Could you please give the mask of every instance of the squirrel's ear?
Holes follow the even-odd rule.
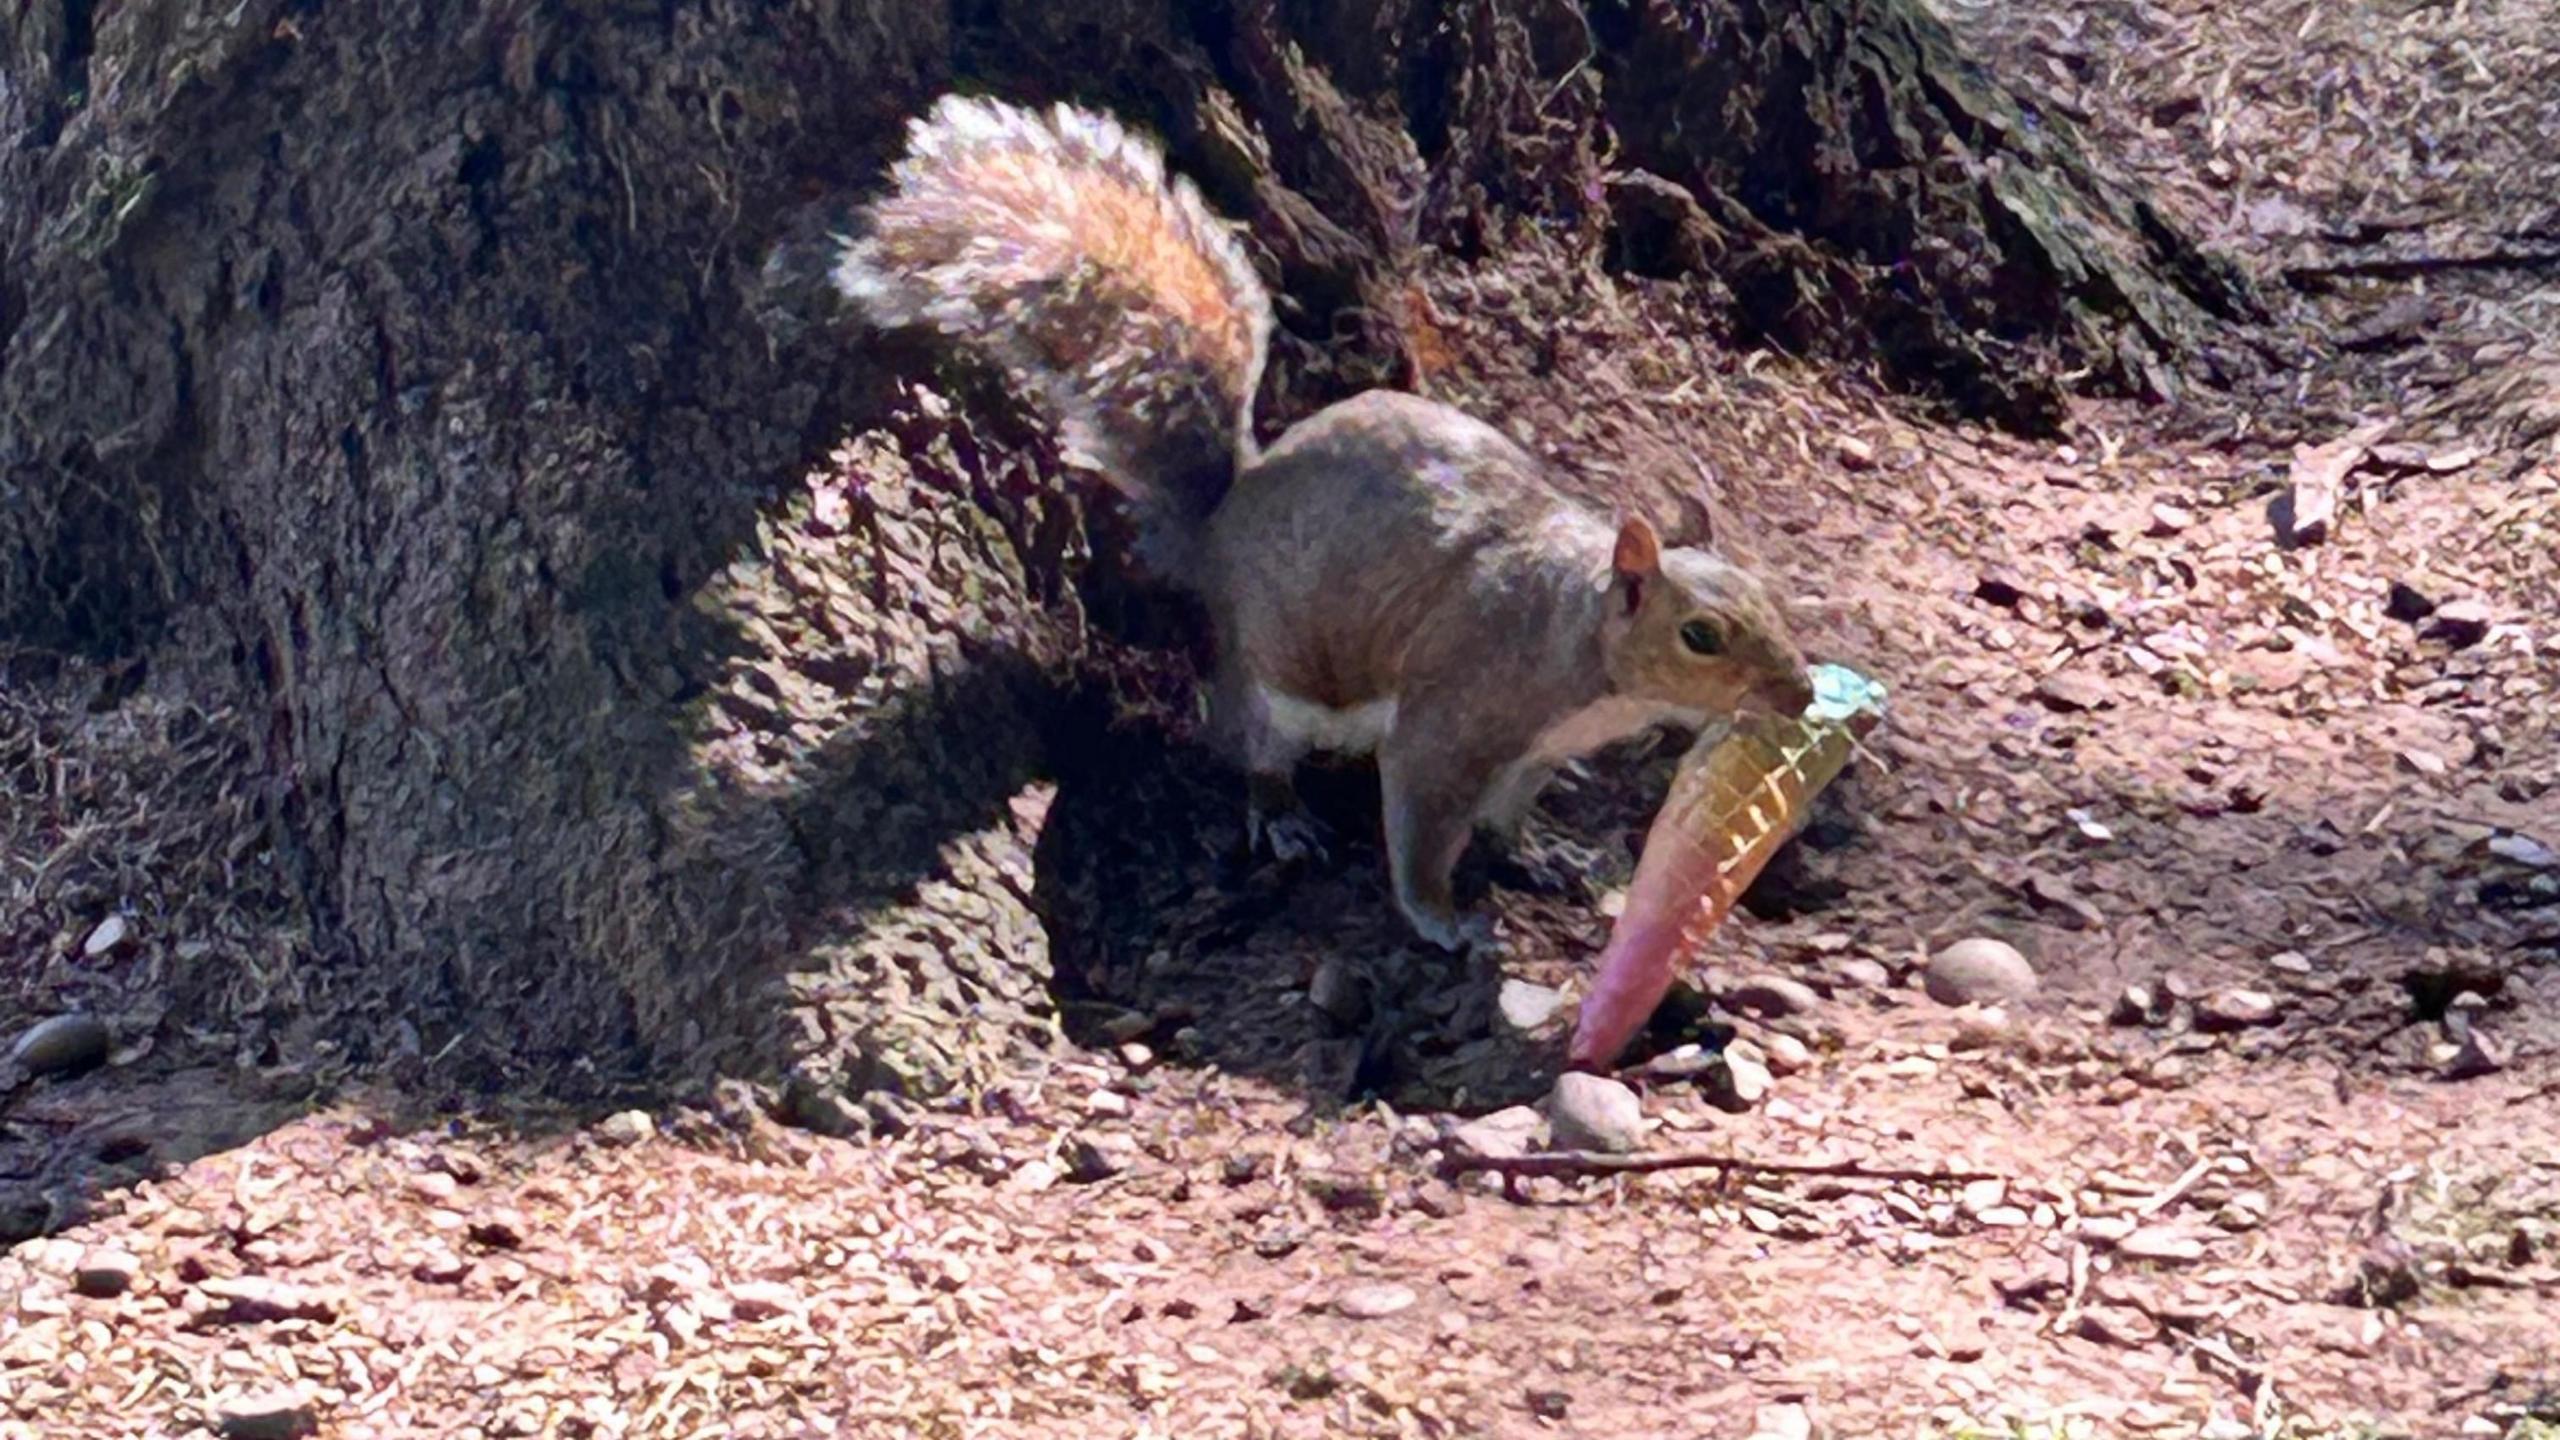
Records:
[[[1617,535],[1613,556],[1613,568],[1620,576],[1632,579],[1649,578],[1658,572],[1660,565],[1660,537],[1652,524],[1641,515],[1629,517],[1622,522]]]
[[[1632,616],[1641,608],[1647,588],[1660,571],[1660,538],[1651,523],[1641,516],[1632,516],[1621,522],[1612,556],[1613,586],[1622,601],[1625,615]]]

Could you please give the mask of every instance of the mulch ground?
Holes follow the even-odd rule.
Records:
[[[2303,363],[2255,389],[2149,413],[2093,404],[2048,445],[1939,424],[1847,377],[1720,351],[1670,288],[1595,281],[1534,241],[1430,277],[1454,362],[1433,381],[1444,397],[1510,420],[1586,484],[1630,462],[1688,466],[1749,552],[1803,595],[1813,636],[1888,681],[1894,709],[1835,844],[1807,858],[1798,902],[1733,919],[1696,985],[1704,1005],[1774,974],[1811,989],[1794,1014],[1714,1018],[1806,1052],[1754,1108],[1719,1109],[1692,1078],[1640,1079],[1649,1153],[1710,1152],[1736,1164],[1597,1178],[1439,1178],[1465,1108],[1332,1107],[1306,1084],[1341,1048],[1310,994],[1347,955],[1398,943],[1378,907],[1372,850],[1290,883],[1307,918],[1158,977],[1123,1033],[945,1110],[882,1105],[874,1138],[832,1139],[781,1127],[745,1092],[613,1118],[328,1085],[266,1041],[207,1057],[176,1019],[90,1075],[25,1088],[0,1120],[24,1240],[0,1259],[0,1436],[1596,1435],[1603,1436],[2560,1434],[2560,564],[2560,263],[2557,17],[2530,0],[2433,6],[2042,0],[2032,17],[1950,6],[1951,19],[2086,117],[2102,148],[2266,277]],[[192,982],[88,931],[52,933],[66,873],[100,893],[147,884],[158,850],[242,846],[242,809],[117,756],[218,742],[220,717],[42,703],[0,700],[15,820],[0,820],[0,940],[40,960],[8,978],[29,1014],[112,993],[125,1011]],[[1480,1014],[1489,1057],[1553,1042],[1606,926],[1605,905],[1495,890],[1509,943],[1495,976],[1567,1003],[1521,1036]],[[2035,994],[1992,1012],[1939,1005],[1921,983],[1931,953],[1976,934],[2016,944],[2042,977]],[[1251,1026],[1306,1070],[1215,1063],[1220,1030]],[[1859,1167],[1976,1174],[1962,1182],[1870,1178]],[[1524,312],[1549,336],[1536,370],[1516,332]],[[1750,1161],[1836,1163],[1832,1176],[1755,1169]],[[2287,523],[2306,498],[2329,509],[2317,534]],[[1571,830],[1570,789],[1543,828]]]

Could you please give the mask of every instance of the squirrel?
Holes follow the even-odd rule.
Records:
[[[1063,104],[1042,112],[949,94],[910,124],[909,147],[842,245],[830,278],[859,314],[880,328],[923,325],[993,358],[1053,417],[1071,459],[1096,469],[1133,504],[1141,564],[1204,602],[1215,632],[1209,732],[1246,774],[1248,843],[1282,861],[1324,856],[1329,833],[1300,803],[1292,773],[1309,751],[1376,755],[1393,898],[1416,934],[1449,951],[1489,940],[1489,924],[1457,911],[1451,877],[1477,829],[1511,840],[1557,766],[1663,723],[1696,728],[1743,710],[1800,711],[1812,698],[1805,663],[1771,595],[1750,573],[1703,549],[1670,547],[1640,514],[1613,522],[1565,500],[1534,456],[1497,429],[1455,408],[1409,393],[1376,389],[1330,405],[1259,448],[1251,419],[1272,323],[1272,303],[1236,236],[1154,144],[1107,115]]]

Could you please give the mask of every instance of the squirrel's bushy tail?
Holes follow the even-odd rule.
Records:
[[[1168,177],[1160,150],[1108,117],[1061,104],[1045,114],[953,94],[912,123],[908,152],[892,171],[893,188],[868,208],[833,273],[836,286],[877,324],[925,324],[988,351],[1053,412],[1069,447],[1137,499],[1156,543],[1181,549],[1222,498],[1251,447],[1250,412],[1271,324],[1271,304],[1237,241],[1185,178]]]

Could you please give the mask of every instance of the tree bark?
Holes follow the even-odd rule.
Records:
[[[1608,116],[1628,171],[1615,186],[1635,267],[1708,270],[1729,290],[1747,339],[1875,357],[1896,379],[1949,396],[1963,411],[2038,430],[2060,419],[2067,371],[2084,365],[2113,387],[2167,399],[2216,326],[2261,315],[2250,281],[2231,263],[2201,251],[2148,203],[2093,165],[2069,122],[2002,86],[1961,53],[1949,31],[1914,0],[1632,0],[1592,9],[1604,46]]]
[[[904,119],[958,78],[1025,100],[1071,96],[1151,125],[1253,239],[1288,308],[1263,412],[1275,424],[1342,393],[1415,375],[1409,277],[1423,246],[1484,247],[1521,213],[1571,225],[1640,267],[1691,264],[1727,287],[1748,330],[1804,341],[1786,286],[1835,342],[1870,344],[1968,405],[2030,416],[2064,364],[2092,355],[2166,377],[2202,304],[2237,303],[2148,212],[2096,182],[2055,130],[2037,130],[1898,0],[1166,4],[438,6],[32,0],[0,51],[0,246],[0,635],[180,669],[261,717],[251,775],[330,955],[327,992],[357,1053],[413,1049],[496,1066],[796,1069],[811,1093],[876,1083],[932,1091],[980,1078],[1052,1027],[1050,932],[1034,860],[1062,738],[1095,734],[1093,695],[1150,696],[1179,715],[1194,623],[1117,575],[1115,517],[1093,513],[1037,428],[975,369],[906,340],[853,333],[815,281],[823,236],[897,148]],[[2054,357],[2005,386],[2016,348]],[[1604,172],[1609,146],[1655,179]]]

